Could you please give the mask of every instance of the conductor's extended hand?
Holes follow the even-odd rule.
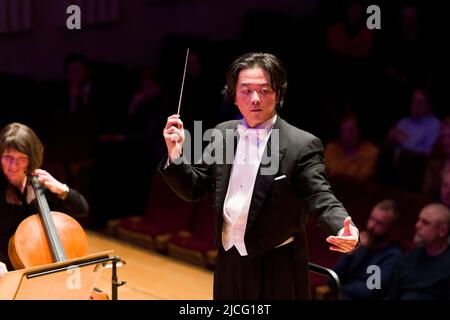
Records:
[[[165,140],[168,152],[168,156],[171,161],[180,157],[182,153],[182,145],[185,139],[185,135],[183,126],[183,122],[180,119],[178,114],[169,116],[166,125],[163,131],[163,135]]]
[[[337,236],[330,236],[325,240],[333,245],[329,247],[330,250],[337,251],[345,253],[350,251],[354,249],[358,243],[359,232],[357,228],[351,224],[351,217],[347,217],[344,221],[344,227],[339,231]]]

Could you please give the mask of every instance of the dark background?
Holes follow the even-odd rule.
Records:
[[[46,146],[46,166],[55,176],[81,191],[89,200],[94,218],[88,224],[94,227],[102,226],[107,219],[142,213],[155,167],[164,153],[161,133],[167,116],[176,112],[186,47],[200,56],[201,76],[194,80],[187,77],[181,114],[188,128],[194,119],[204,121],[203,129],[237,116],[235,107],[224,103],[222,94],[226,68],[235,57],[247,51],[266,51],[274,53],[282,59],[288,71],[288,94],[281,115],[291,123],[318,136],[325,143],[336,137],[339,117],[346,111],[353,110],[359,117],[363,135],[379,145],[384,141],[387,130],[408,113],[409,89],[418,84],[427,88],[430,93],[435,114],[441,119],[448,114],[448,28],[442,2],[380,1],[358,1],[365,7],[374,3],[381,7],[381,30],[373,30],[374,41],[367,55],[363,57],[341,55],[330,49],[327,43],[327,29],[343,19],[349,1],[309,1],[240,0],[217,1],[201,0],[110,0],[72,1],[50,0],[37,1],[17,0],[0,0],[0,127],[14,121],[25,123],[34,129]],[[67,109],[65,96],[67,89],[64,61],[69,54],[76,52],[90,58],[98,99],[95,106],[95,128],[91,136],[80,134],[89,130],[89,121],[67,122],[58,112]],[[131,120],[126,117],[134,94],[139,90],[139,77],[143,69],[148,69],[162,88],[156,107]],[[417,5],[422,38],[415,48],[403,47],[396,38],[399,32],[401,8],[406,5]],[[385,68],[390,63],[397,63],[413,74],[407,83],[396,83],[386,75]],[[68,4],[78,4],[81,9],[81,30],[67,30],[66,24]],[[81,144],[90,151],[77,160],[73,155]],[[113,137],[126,139],[118,141]]]

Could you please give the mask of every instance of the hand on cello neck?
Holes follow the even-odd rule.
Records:
[[[37,178],[38,182],[42,185],[49,189],[52,192],[58,195],[61,199],[65,199],[66,198],[69,191],[67,185],[62,183],[56,179],[48,172],[44,170],[40,169],[35,169],[31,174],[31,176]]]

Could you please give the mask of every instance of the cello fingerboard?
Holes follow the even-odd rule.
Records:
[[[46,234],[47,239],[53,256],[54,262],[60,262],[66,260],[66,256],[65,252],[58,235],[51,213],[49,206],[44,194],[44,189],[39,182],[37,177],[30,176],[30,180],[33,188],[35,192],[36,198],[39,208],[39,212]]]

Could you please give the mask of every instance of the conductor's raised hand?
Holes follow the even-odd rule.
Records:
[[[32,175],[37,177],[40,184],[41,184],[46,187],[52,192],[56,194],[61,197],[63,197],[67,192],[68,186],[60,182],[51,175],[51,174],[44,170],[40,169],[37,169],[32,172]]]
[[[337,251],[345,253],[350,251],[354,249],[358,243],[359,233],[357,228],[351,224],[351,217],[346,217],[344,221],[344,227],[339,231],[337,236],[330,236],[325,240],[333,245],[329,247],[330,250]]]
[[[184,141],[185,137],[183,123],[180,119],[178,114],[169,116],[166,125],[163,131],[163,135],[165,140],[168,152],[169,159],[173,160],[180,157],[182,153],[182,145]]]

